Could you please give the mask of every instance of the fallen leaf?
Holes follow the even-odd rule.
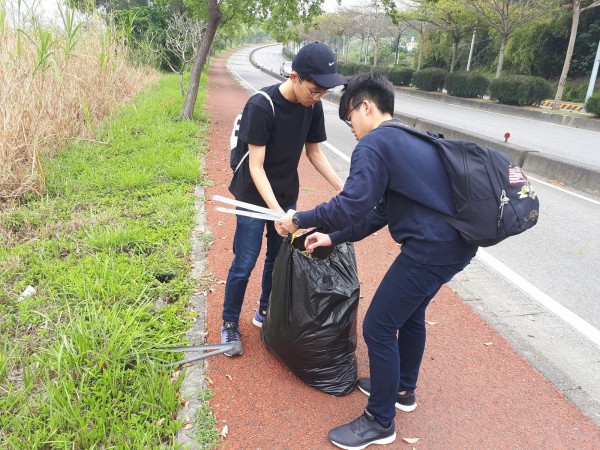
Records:
[[[189,429],[193,428],[194,424],[192,423],[188,423],[182,428],[185,430],[189,430]]]
[[[220,432],[220,436],[223,436],[221,437],[226,438],[228,433],[228,425],[224,425]]]
[[[526,335],[529,337],[535,338],[535,335],[531,334]]]
[[[189,410],[189,407],[190,401],[186,401],[184,405],[184,409],[187,410]]]
[[[165,419],[166,418],[163,418],[159,419],[156,423],[157,426],[161,426],[164,423]]]
[[[432,325],[436,325],[437,323],[438,322],[430,321],[426,321],[427,324]]]
[[[192,422],[190,417],[188,416],[185,417],[185,422],[188,423]]]
[[[232,376],[228,374],[224,375],[231,381],[232,381]]]
[[[414,444],[418,442],[420,438],[402,438],[404,441],[410,444]]]
[[[208,383],[212,385],[213,384],[213,380],[208,376],[206,376],[206,381],[207,379]]]
[[[493,345],[493,342],[488,342],[484,343],[485,346],[489,346]]]
[[[180,370],[177,370],[171,374],[171,378],[170,379],[171,383],[172,383],[176,382],[179,377],[180,373]]]

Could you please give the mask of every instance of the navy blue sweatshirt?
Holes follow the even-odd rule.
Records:
[[[477,247],[466,243],[454,228],[435,212],[451,215],[455,212],[448,178],[436,149],[432,144],[422,141],[399,129],[391,127],[379,127],[370,132],[359,141],[352,155],[350,171],[342,192],[328,202],[318,205],[315,209],[298,213],[302,228],[321,227],[337,230],[330,235],[333,245],[360,240],[387,225],[394,240],[402,244],[401,251],[414,260],[422,264],[437,265],[453,264],[470,260],[476,253]]]

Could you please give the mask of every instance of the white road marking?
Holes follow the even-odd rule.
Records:
[[[578,331],[599,347],[600,347],[600,331],[565,307],[537,288],[518,274],[493,257],[487,252],[480,248],[476,256],[480,260],[495,270],[530,296],[541,305]]]

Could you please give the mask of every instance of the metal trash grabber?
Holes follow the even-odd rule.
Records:
[[[212,200],[246,209],[247,211],[236,209],[225,208],[217,206],[216,211],[232,214],[240,215],[259,219],[272,221],[276,221],[285,216],[285,213],[244,202],[228,198],[218,195],[213,195],[211,198]]]
[[[207,352],[195,357],[168,364],[166,366],[175,366],[194,362],[216,355],[228,352],[229,351],[242,353],[242,341],[236,341],[229,344],[219,344],[195,346],[185,346],[160,349],[160,350],[168,352],[191,352],[208,350]]]

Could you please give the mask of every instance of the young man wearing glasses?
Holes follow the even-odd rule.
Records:
[[[248,145],[248,156],[234,174],[229,189],[236,199],[282,212],[295,208],[299,190],[298,166],[303,147],[310,162],[321,175],[339,192],[343,184],[320,149],[319,143],[326,140],[323,107],[320,100],[331,88],[345,84],[345,79],[338,74],[334,53],[324,44],[316,42],[303,46],[292,62],[292,72],[285,82],[262,88],[271,98],[273,107],[264,95],[254,95],[248,100],[242,114],[238,140]],[[257,261],[266,229],[267,247],[262,279],[262,291],[253,323],[262,328],[272,287],[272,274],[274,262],[283,239],[276,231],[272,222],[238,215],[233,244],[234,258],[227,277],[222,318],[221,343],[229,343],[241,340],[238,323],[249,277]],[[241,355],[241,346],[239,351],[224,353],[228,356]]]
[[[425,310],[441,286],[466,267],[477,251],[477,247],[467,244],[454,229],[438,213],[452,215],[454,206],[449,181],[436,148],[394,127],[379,127],[382,123],[393,120],[394,92],[388,80],[380,74],[364,74],[351,79],[340,100],[339,116],[350,126],[358,142],[352,154],[349,176],[340,194],[312,210],[301,212],[289,211],[276,225],[278,232],[285,235],[299,228],[322,227],[339,230],[330,234],[314,233],[306,239],[307,250],[311,252],[317,247],[361,240],[387,225],[394,240],[402,245],[400,253],[383,278],[371,302],[363,322],[363,335],[368,348],[370,377],[358,379],[358,388],[370,397],[363,415],[350,423],[329,431],[329,440],[343,449],[362,449],[371,444],[390,444],[396,437],[394,422],[395,409],[410,412],[416,408],[415,390],[426,339]]]

